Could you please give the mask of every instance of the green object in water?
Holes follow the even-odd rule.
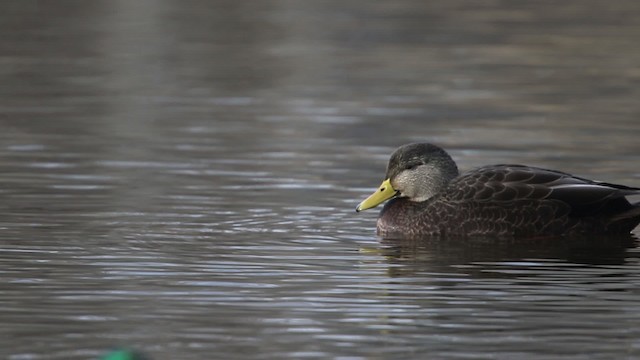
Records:
[[[134,351],[123,349],[118,349],[120,350],[115,350],[107,354],[100,358],[100,360],[149,360],[148,358],[141,354]]]

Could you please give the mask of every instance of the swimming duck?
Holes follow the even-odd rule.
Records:
[[[375,207],[388,200],[380,213],[377,223],[378,235],[388,238],[411,238],[437,236],[463,236],[540,237],[587,234],[596,235],[628,235],[640,222],[640,203],[631,204],[625,197],[631,195],[640,195],[640,188],[594,181],[558,171],[520,165],[493,165],[481,167],[460,175],[455,162],[441,147],[427,143],[412,143],[400,147],[392,154],[388,164],[385,179],[377,190],[356,207],[357,212]]]

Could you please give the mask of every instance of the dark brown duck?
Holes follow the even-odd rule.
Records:
[[[379,189],[359,205],[356,212],[372,208],[388,200],[381,212],[377,224],[378,234],[384,237],[467,236],[485,235],[490,236],[530,237],[590,234],[595,235],[628,235],[640,222],[640,203],[631,204],[626,197],[632,195],[640,195],[640,188],[594,181],[558,171],[520,165],[494,165],[481,167],[460,175],[454,161],[442,148],[426,143],[416,143],[402,146],[393,153],[388,164],[385,179]]]

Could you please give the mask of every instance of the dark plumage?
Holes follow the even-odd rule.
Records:
[[[616,235],[629,234],[640,222],[640,203],[632,204],[625,197],[631,195],[640,195],[640,188],[636,188],[594,181],[574,176],[563,172],[519,165],[494,165],[481,167],[459,175],[455,163],[445,151],[432,144],[419,143],[405,145],[396,150],[392,155],[387,168],[386,179],[378,190],[358,206],[357,211],[366,210],[390,199],[381,211],[377,226],[380,236],[411,238],[427,236],[469,236],[480,235],[522,237],[532,237],[587,234],[596,235]]]

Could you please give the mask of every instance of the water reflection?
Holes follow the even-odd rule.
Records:
[[[624,263],[628,250],[637,247],[637,238],[631,234],[627,236],[609,237],[583,237],[530,239],[492,239],[486,238],[405,240],[385,239],[382,243],[385,247],[385,256],[389,256],[393,259],[414,261],[418,263],[421,259],[436,263],[464,265],[479,262],[508,262],[532,259],[549,259],[581,264],[620,265]]]
[[[408,276],[418,274],[456,270],[466,275],[479,277],[504,276],[525,274],[530,269],[534,275],[541,265],[547,267],[553,262],[560,268],[569,265],[623,265],[633,256],[628,250],[637,248],[637,239],[634,235],[625,236],[606,238],[580,237],[568,238],[550,238],[529,240],[517,239],[510,240],[496,239],[456,239],[384,240],[381,254],[387,258],[390,264],[401,264],[401,267],[391,267],[390,276]],[[504,272],[488,271],[485,266],[491,267],[495,265],[502,268]]]
[[[576,2],[470,4],[465,1],[327,2],[247,1],[183,1],[3,2],[0,14],[0,129],[0,357],[11,359],[92,359],[116,345],[139,349],[157,359],[392,358],[557,358],[638,356],[638,323],[638,251],[633,243],[594,251],[556,244],[548,248],[454,244],[380,244],[375,235],[375,213],[356,215],[352,209],[379,179],[391,150],[409,141],[430,141],[448,148],[463,169],[491,163],[515,162],[565,170],[615,183],[638,184],[638,70],[638,5],[632,1],[586,5]]]

